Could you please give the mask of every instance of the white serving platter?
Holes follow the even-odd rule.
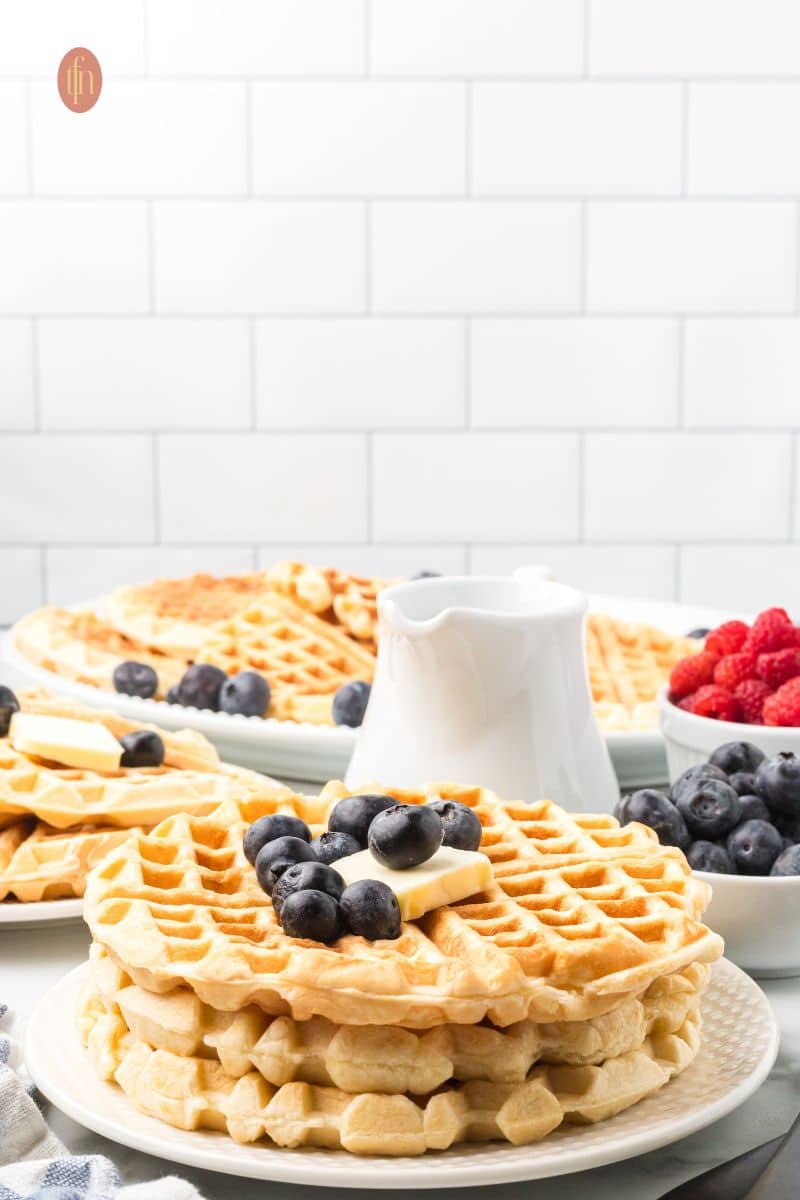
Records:
[[[65,679],[28,662],[14,647],[7,633],[0,647],[0,657],[23,682],[40,685],[93,706],[108,708],[131,719],[158,724],[169,729],[192,728],[209,737],[225,760],[283,778],[324,782],[344,775],[358,732],[349,728],[316,725],[210,712],[104,691]],[[591,595],[590,609],[628,620],[652,624],[678,636],[698,627],[710,627],[736,614],[724,614],[719,610],[605,595]],[[663,739],[658,731],[607,732],[606,739],[621,788],[629,789],[668,781]]]
[[[28,1023],[25,1052],[27,1066],[37,1086],[52,1103],[83,1126],[120,1144],[177,1163],[237,1176],[312,1186],[352,1188],[460,1188],[542,1178],[590,1169],[653,1151],[704,1128],[737,1108],[758,1089],[769,1073],[777,1054],[779,1035],[768,1001],[756,984],[734,965],[723,960],[715,966],[704,1004],[704,1044],[695,1062],[661,1091],[615,1117],[593,1126],[563,1126],[539,1143],[523,1146],[495,1143],[469,1144],[415,1158],[357,1157],[342,1151],[279,1148],[265,1143],[241,1145],[220,1132],[179,1130],[142,1114],[116,1085],[98,1079],[77,1034],[74,1014],[78,993],[89,967],[85,964],[70,972],[41,998]]]
[[[0,929],[21,929],[36,926],[44,923],[57,922],[73,924],[82,922],[83,900],[79,898],[70,898],[57,900],[23,903],[11,900],[0,902]]]

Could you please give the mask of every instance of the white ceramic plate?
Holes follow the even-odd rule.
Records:
[[[703,1128],[732,1111],[754,1093],[767,1076],[776,1058],[779,1035],[769,1004],[757,985],[729,962],[717,963],[704,1005],[704,1045],[694,1064],[657,1094],[612,1119],[594,1126],[565,1126],[537,1144],[520,1147],[497,1143],[473,1144],[415,1158],[359,1158],[340,1151],[280,1149],[263,1144],[239,1145],[220,1132],[177,1130],[139,1112],[120,1089],[97,1078],[76,1032],[74,1014],[78,990],[87,972],[86,964],[72,971],[42,997],[27,1025],[26,1064],[37,1086],[64,1113],[86,1127],[125,1146],[178,1163],[238,1176],[316,1186],[359,1188],[400,1188],[467,1187],[546,1177],[594,1168],[654,1150]]]
[[[216,746],[223,759],[279,777],[323,782],[343,776],[355,743],[356,731],[345,727],[331,727],[210,712],[106,692],[62,678],[26,661],[13,646],[8,634],[2,644],[2,657],[23,680],[41,685],[94,706],[109,708],[128,718],[159,724],[169,729],[190,727],[206,735]],[[621,787],[631,788],[667,781],[667,769],[662,736],[657,730],[610,733],[605,735]],[[590,597],[590,608],[629,620],[650,623],[679,636],[698,626],[712,626],[734,614],[723,614],[716,610],[597,594]]]
[[[13,901],[0,901],[0,926],[4,929],[24,928],[44,923],[55,922],[78,923],[82,920],[83,900],[78,898],[24,903]]]

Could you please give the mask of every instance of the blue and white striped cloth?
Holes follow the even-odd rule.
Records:
[[[110,1160],[100,1155],[71,1155],[48,1127],[37,1105],[35,1089],[26,1075],[19,1048],[12,1038],[0,1029],[0,1200],[203,1200],[192,1184],[173,1176],[135,1185],[123,1186],[116,1168]],[[0,1004],[0,1024],[6,1014],[7,1008]]]

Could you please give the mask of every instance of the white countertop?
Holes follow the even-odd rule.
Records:
[[[782,1040],[778,1060],[765,1086],[740,1109],[708,1129],[662,1150],[615,1165],[566,1178],[481,1189],[494,1200],[521,1200],[535,1190],[536,1200],[562,1200],[567,1186],[572,1200],[654,1200],[683,1180],[786,1131],[800,1107],[800,978],[765,982],[764,986],[781,1028]],[[0,932],[0,998],[11,1007],[11,1033],[21,1038],[26,1017],[42,993],[56,980],[87,957],[90,935],[82,924]],[[105,1154],[115,1161],[126,1182],[136,1182],[171,1172],[190,1178],[208,1200],[254,1200],[267,1194],[274,1200],[298,1200],[313,1189],[284,1184],[243,1180],[177,1166],[122,1147],[83,1129],[51,1107],[47,1114],[50,1124],[72,1152]],[[352,1200],[352,1192],[336,1189],[325,1193],[333,1200]],[[435,1190],[418,1192],[415,1200],[425,1200],[443,1194]]]

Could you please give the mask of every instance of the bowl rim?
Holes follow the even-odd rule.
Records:
[[[774,726],[763,724],[724,721],[692,713],[680,708],[669,699],[667,683],[659,689],[656,699],[661,719],[666,715],[674,715],[675,719],[693,723],[710,731],[712,727],[734,732],[740,736],[731,736],[723,740],[727,741],[750,740],[747,735],[748,730],[752,738],[752,731],[757,730],[759,737],[767,737],[777,741],[791,735],[800,736],[800,726]]]
[[[717,872],[705,872],[691,868],[692,875],[711,885],[713,890],[714,883],[720,879],[734,880],[751,886],[769,881],[771,885],[795,885],[800,884],[800,875],[794,876],[746,875]]]

